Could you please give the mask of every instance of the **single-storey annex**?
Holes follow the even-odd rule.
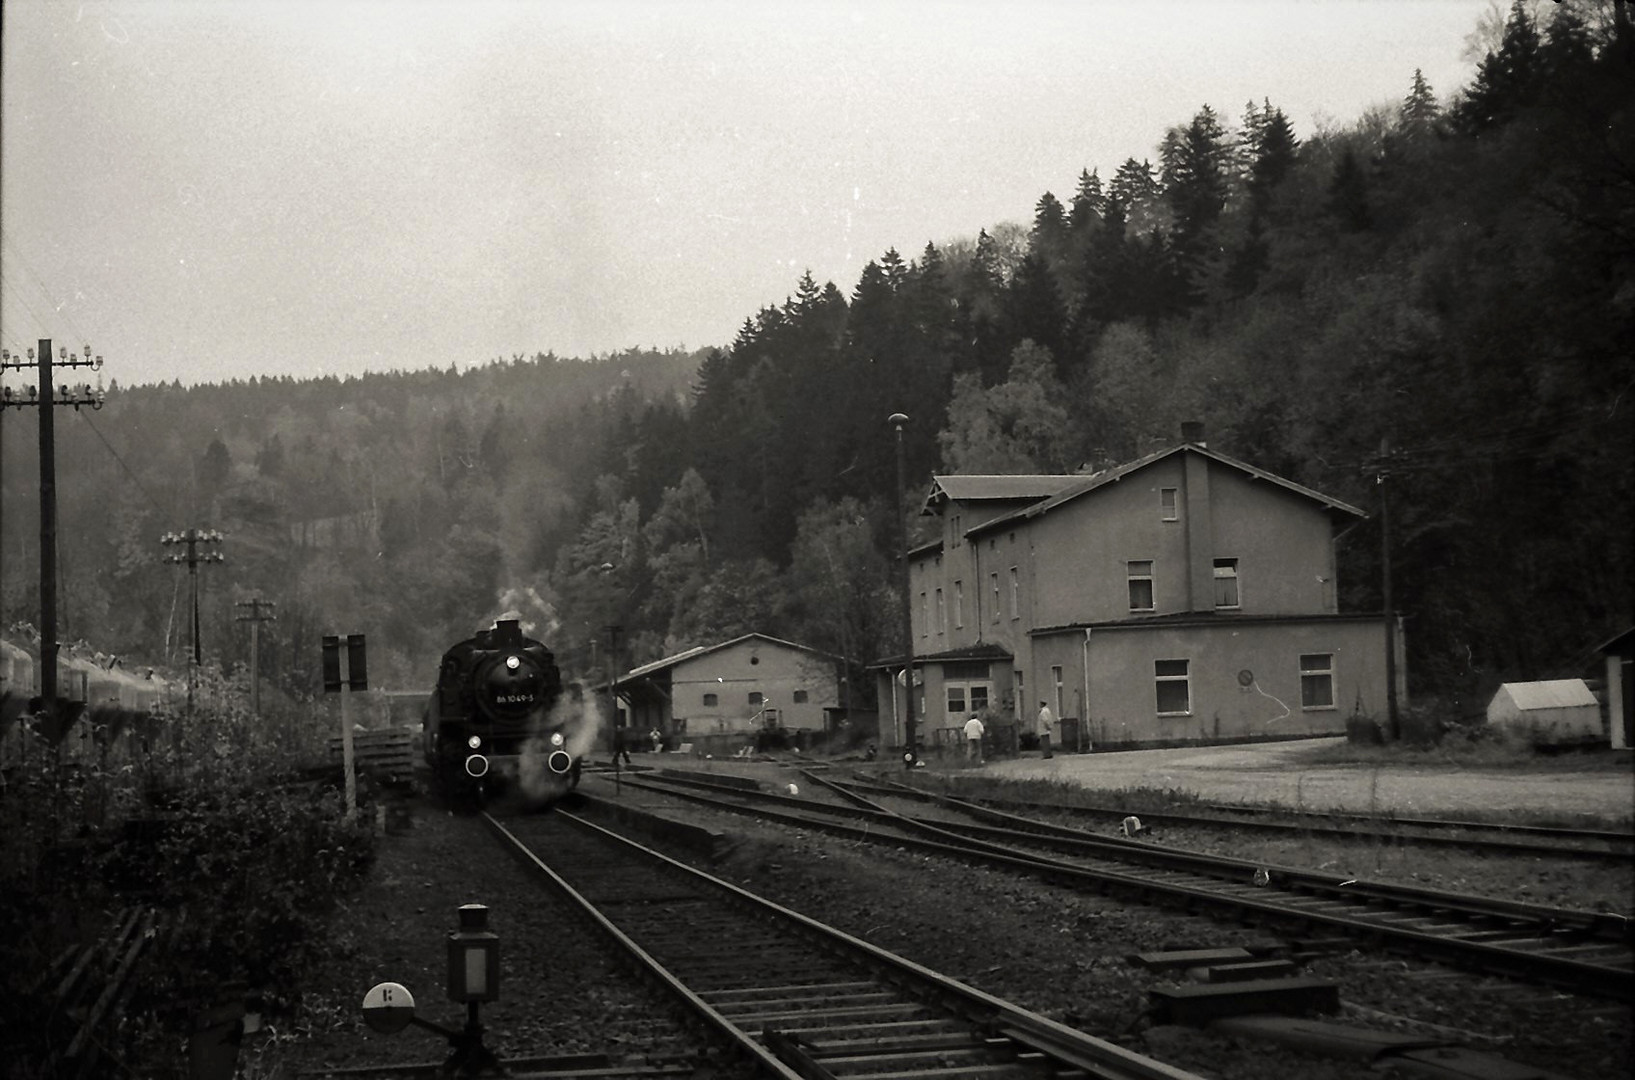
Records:
[[[753,633],[711,646],[699,646],[633,669],[616,679],[613,686],[632,731],[638,738],[657,728],[668,744],[746,741],[765,730],[812,733],[830,730],[839,720],[840,660],[828,653],[763,634]]]

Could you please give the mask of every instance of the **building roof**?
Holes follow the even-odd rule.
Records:
[[[633,669],[626,673],[619,681],[641,677],[676,666],[681,663],[706,654],[728,648],[751,639],[804,652],[827,656],[823,651],[759,633],[749,633],[730,640],[707,646],[697,646]]]
[[[1011,513],[989,520],[968,530],[967,536],[1010,526],[1018,522],[1040,516],[1090,492],[1117,482],[1166,458],[1181,453],[1195,453],[1243,473],[1253,479],[1270,483],[1317,503],[1336,520],[1367,518],[1367,514],[1361,509],[1196,443],[1184,443],[1093,474],[1058,478],[1068,482],[1053,493]]]
[[[1497,693],[1508,697],[1521,711],[1582,706],[1597,706],[1597,701],[1583,679],[1565,679],[1543,681],[1507,683],[1501,685]]]
[[[922,515],[934,514],[936,504],[952,500],[967,501],[990,500],[1037,500],[1055,494],[1079,478],[1071,475],[1036,474],[1032,475],[959,475],[935,476],[922,508]]]

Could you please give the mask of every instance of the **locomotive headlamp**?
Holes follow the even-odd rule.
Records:
[[[474,750],[480,748],[482,740],[481,740],[480,736],[474,734],[468,737],[467,743],[469,748]]]
[[[560,732],[553,732],[550,738],[550,742],[553,747],[560,747],[564,745],[565,741],[563,734]]]
[[[459,929],[448,935],[448,970],[447,991],[450,1001],[469,1003],[498,1000],[499,956],[497,935],[488,929],[488,909],[484,904],[465,904],[458,909]]]
[[[521,666],[519,656],[511,655],[506,657],[505,664],[506,668],[511,671],[516,671]]]

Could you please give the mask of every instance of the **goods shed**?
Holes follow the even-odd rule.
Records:
[[[1501,684],[1487,708],[1488,724],[1502,726],[1542,744],[1596,741],[1603,737],[1599,703],[1582,678]]]

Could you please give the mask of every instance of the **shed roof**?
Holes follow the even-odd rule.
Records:
[[[1497,693],[1505,695],[1522,711],[1583,706],[1596,706],[1597,702],[1584,679],[1571,679],[1508,683],[1502,684]]]
[[[799,651],[827,657],[823,651],[759,633],[749,633],[730,640],[707,646],[697,646],[633,669],[625,674],[619,681],[635,678],[673,667],[683,662],[705,654],[721,650],[753,639]]]

